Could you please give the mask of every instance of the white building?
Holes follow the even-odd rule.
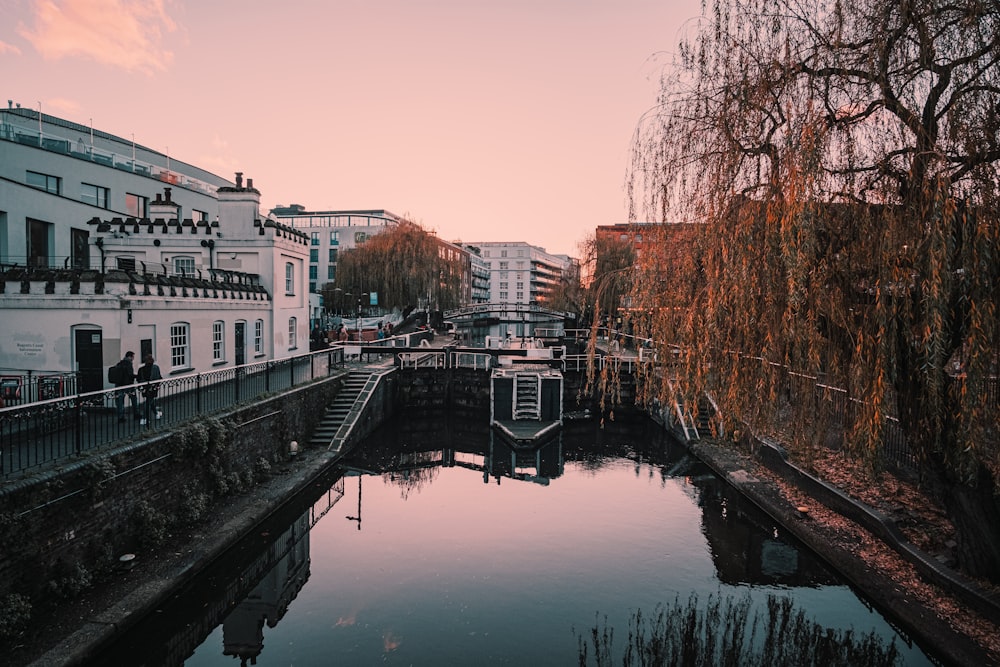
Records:
[[[567,255],[555,255],[547,253],[544,249],[522,242],[499,242],[478,242],[466,244],[478,247],[489,271],[489,300],[493,303],[517,303],[543,305],[551,291],[558,285],[564,271],[575,261]]]
[[[148,205],[165,185],[171,187],[179,219],[215,220],[218,213],[216,190],[232,182],[126,139],[10,103],[7,109],[0,108],[0,265],[64,268],[97,268],[86,265],[90,260],[88,220],[94,217],[148,218]]]
[[[121,157],[122,140],[95,130],[91,145],[89,129],[44,115],[33,137],[22,122],[32,114],[13,107],[0,113],[0,338],[0,385],[46,376],[71,379],[77,392],[106,387],[106,369],[130,349],[140,355],[153,354],[165,376],[305,353],[309,348],[308,235],[259,214],[260,193],[237,173],[236,184],[172,160],[162,167]],[[55,137],[57,128],[72,133],[87,131],[81,145]],[[136,146],[136,155],[155,159],[159,155]]]
[[[487,261],[483,258],[481,249],[474,245],[456,242],[464,248],[469,255],[471,280],[469,304],[490,303],[490,271]]]
[[[359,210],[307,211],[300,204],[293,204],[287,207],[277,206],[270,213],[280,222],[308,234],[310,246],[309,271],[309,292],[319,292],[325,284],[335,281],[337,260],[339,252],[362,245],[368,238],[399,224],[402,218],[383,209]]]

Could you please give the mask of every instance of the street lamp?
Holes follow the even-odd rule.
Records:
[[[358,295],[358,299],[357,322],[358,326],[357,327],[359,343],[361,340],[361,311],[362,301],[363,297],[368,296],[368,292],[364,292]]]

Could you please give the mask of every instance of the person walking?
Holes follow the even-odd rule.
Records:
[[[117,365],[117,376],[114,383],[117,389],[115,396],[116,411],[119,422],[125,422],[125,400],[127,395],[131,405],[132,415],[136,420],[140,417],[137,393],[135,387],[134,352],[128,351]]]
[[[144,412],[139,425],[145,425],[152,419],[159,419],[163,416],[156,403],[159,387],[159,380],[163,380],[160,369],[154,362],[153,354],[147,354],[144,359],[144,365],[138,369],[137,378],[142,385],[142,391],[144,399]]]

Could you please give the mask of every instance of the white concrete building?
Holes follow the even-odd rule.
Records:
[[[517,303],[543,305],[547,296],[560,281],[563,271],[570,267],[574,261],[570,256],[549,254],[542,248],[523,242],[484,241],[466,244],[478,247],[489,271],[489,299],[491,303]]]
[[[148,205],[164,186],[171,186],[179,220],[214,221],[218,214],[216,190],[232,182],[127,139],[9,103],[8,108],[0,108],[0,265],[64,268],[88,268],[90,257],[88,220],[95,217],[149,218]]]
[[[192,167],[179,170],[175,160],[166,167],[120,161],[121,140],[95,130],[93,146],[88,139],[80,146],[54,143],[56,128],[76,132],[88,129],[44,115],[40,137],[24,128],[25,109],[6,109],[0,116],[0,369],[0,393],[18,383],[27,389],[39,375],[66,384],[64,391],[90,391],[106,387],[106,369],[129,351],[153,354],[165,377],[308,352],[309,347],[308,236],[271,218],[260,219],[260,193],[238,173],[235,184]],[[141,165],[145,173],[131,171]]]

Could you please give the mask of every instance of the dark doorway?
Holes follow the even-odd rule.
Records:
[[[88,269],[90,264],[89,259],[89,231],[77,229],[71,229],[71,264],[73,268],[80,269]]]
[[[245,338],[246,323],[241,321],[235,323],[235,364],[238,366],[242,365],[246,363],[245,358],[246,358],[245,351],[246,347]]]
[[[78,380],[77,391],[83,393],[102,390],[104,386],[104,380],[102,342],[102,331],[93,329],[76,329],[75,334],[75,357],[77,362]]]
[[[49,262],[50,230],[52,225],[45,222],[28,218],[27,223],[28,229],[27,240],[28,244],[27,251],[27,262],[29,266],[36,267],[49,267]]]
[[[139,358],[137,361],[137,365],[143,364],[147,355],[153,355],[153,343],[152,339],[141,339],[140,344],[140,353]]]

